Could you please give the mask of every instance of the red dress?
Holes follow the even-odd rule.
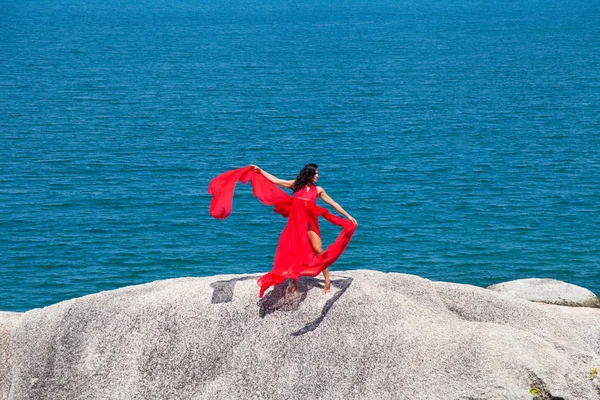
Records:
[[[312,185],[303,188],[294,193],[293,198],[258,172],[253,171],[251,167],[245,167],[239,169],[228,171],[214,178],[209,185],[208,192],[213,195],[210,207],[210,213],[214,218],[225,219],[231,212],[233,194],[236,182],[240,181],[245,184],[250,181],[252,185],[254,194],[264,205],[274,205],[274,211],[288,218],[287,224],[280,236],[275,256],[273,269],[258,280],[260,298],[269,287],[282,283],[288,278],[296,279],[300,276],[316,276],[335,262],[346,248],[356,228],[355,224],[347,220],[332,214],[326,209],[317,205],[316,200],[318,195],[316,186]],[[320,255],[315,255],[308,237],[309,227],[320,236],[318,217],[322,217],[333,224],[340,226],[342,230],[336,239]]]

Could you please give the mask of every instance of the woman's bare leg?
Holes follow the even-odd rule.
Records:
[[[322,246],[322,242],[320,237],[314,231],[310,230],[308,232],[309,240],[314,251],[316,255],[323,253]],[[323,292],[324,293],[330,292],[330,280],[329,273],[328,269],[324,269],[323,274],[325,279],[325,283],[324,287]]]
[[[323,293],[327,293],[330,292],[330,280],[328,268],[323,271],[323,274],[325,278],[325,283],[323,291]]]

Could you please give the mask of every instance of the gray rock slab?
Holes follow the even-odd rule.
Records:
[[[300,279],[296,293],[287,294],[284,285],[273,288],[259,301],[255,275],[232,275],[166,280],[91,295],[24,313],[14,331],[11,400],[32,399],[326,399],[531,399],[530,388],[537,387],[557,398],[585,400],[600,398],[596,381],[590,380],[589,370],[600,365],[600,309],[584,309],[584,313],[564,311],[565,307],[534,303],[473,286],[435,282],[410,275],[369,271],[332,272],[332,293],[322,294],[322,280],[313,278]]]
[[[10,385],[12,377],[12,334],[22,314],[21,313],[7,312],[0,312],[0,400],[4,400],[8,399],[10,389]]]
[[[510,281],[490,286],[486,289],[531,301],[558,305],[584,307],[600,307],[600,301],[595,294],[585,288],[564,282],[552,279],[547,279],[532,278]]]

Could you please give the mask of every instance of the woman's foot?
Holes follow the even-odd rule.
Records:
[[[325,293],[329,293],[330,291],[330,282],[325,282],[325,284],[322,292],[325,294]]]
[[[294,293],[296,290],[296,283],[297,282],[293,281],[292,282],[287,288],[287,293]]]

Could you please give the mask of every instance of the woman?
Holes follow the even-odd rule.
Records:
[[[274,206],[274,211],[289,219],[280,236],[275,256],[273,269],[258,280],[260,298],[269,287],[283,283],[288,278],[296,280],[301,276],[316,276],[323,272],[325,279],[324,293],[330,291],[330,281],[327,268],[336,261],[346,248],[357,226],[356,221],[325,193],[323,189],[315,185],[318,178],[318,167],[314,164],[308,164],[300,172],[295,180],[281,180],[254,165],[225,172],[214,178],[210,183],[208,192],[213,196],[210,207],[210,213],[214,218],[225,219],[231,214],[233,195],[237,182],[252,183],[253,193],[264,205]],[[323,252],[318,221],[319,216],[334,224],[340,226],[342,230],[334,241]],[[316,204],[316,197],[320,197],[349,219],[347,220],[332,214],[326,209]],[[294,193],[293,197],[281,190],[278,185],[292,189]],[[290,287],[290,291],[295,290],[295,282]]]
[[[298,175],[295,180],[282,180],[268,173],[257,166],[251,165],[254,171],[259,172],[271,182],[286,188],[291,189],[294,193],[294,202],[292,207],[296,206],[305,216],[307,220],[307,238],[316,256],[323,252],[319,229],[317,216],[313,211],[311,204],[316,202],[316,197],[319,197],[354,224],[357,225],[357,221],[352,217],[337,203],[326,193],[322,187],[315,185],[319,177],[317,165],[312,163],[304,166]],[[328,268],[323,270],[325,281],[323,293],[330,292],[330,280]],[[295,289],[295,280],[288,289],[292,293]],[[293,224],[295,221],[288,219],[288,225]]]

